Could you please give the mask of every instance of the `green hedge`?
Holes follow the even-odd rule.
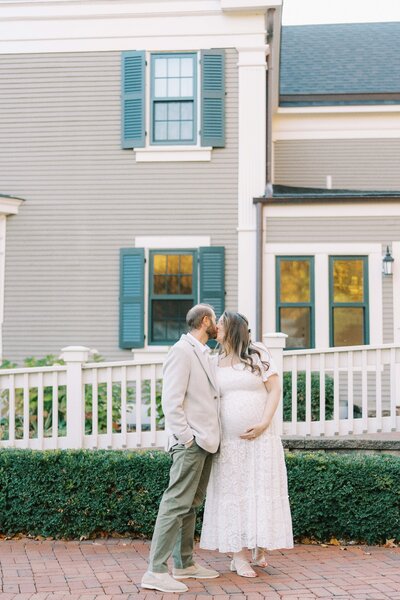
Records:
[[[168,454],[157,451],[37,451],[2,449],[0,453],[0,533],[8,535],[19,533],[58,538],[90,537],[103,532],[151,537],[160,498],[167,483],[170,460]],[[389,538],[400,540],[400,457],[375,455],[315,453],[286,454],[294,533],[297,538],[308,537],[323,541],[333,537],[369,543],[380,543]],[[198,532],[201,525],[201,511],[198,522]]]

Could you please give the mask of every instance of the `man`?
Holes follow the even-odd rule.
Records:
[[[171,348],[164,365],[162,403],[168,435],[168,448],[172,456],[169,484],[162,498],[151,545],[149,567],[142,579],[141,587],[160,591],[181,593],[188,590],[187,586],[178,580],[192,578],[208,579],[218,577],[218,572],[201,566],[193,561],[193,553],[196,510],[203,502],[210,473],[213,454],[217,452],[220,443],[219,398],[217,386],[206,344],[208,340],[217,337],[216,318],[213,308],[206,304],[198,304],[190,309],[186,318],[188,332]],[[173,577],[168,573],[167,560],[172,554],[174,562]]]

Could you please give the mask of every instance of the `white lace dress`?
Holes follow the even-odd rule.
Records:
[[[263,355],[271,365],[268,370],[263,369],[262,377],[252,373],[241,364],[230,367],[216,367],[218,382],[221,394],[221,411],[222,439],[219,453],[215,455],[207,491],[200,547],[223,552],[237,552],[244,548],[264,547],[270,550],[293,547],[292,524],[288,497],[286,468],[283,448],[280,437],[276,432],[276,417],[265,432],[254,440],[243,440],[239,437],[247,429],[261,420],[268,396],[264,383],[276,370],[269,355]]]

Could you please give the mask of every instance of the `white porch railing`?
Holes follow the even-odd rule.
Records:
[[[90,448],[139,448],[162,447],[165,441],[161,409],[162,361],[158,360],[99,363],[88,363],[89,349],[82,347],[70,347],[63,350],[65,365],[61,366],[0,370],[0,447],[43,449]],[[400,346],[389,345],[283,352],[286,335],[272,334],[264,338],[283,376],[284,398],[276,417],[282,424],[282,433],[296,435],[342,435],[351,433],[400,431]]]
[[[387,345],[332,348],[325,350],[304,350],[283,352],[283,368],[286,390],[291,389],[291,393],[287,391],[283,406],[283,433],[291,435],[340,435],[400,431],[400,345]]]

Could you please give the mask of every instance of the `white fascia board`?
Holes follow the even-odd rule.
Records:
[[[282,5],[282,0],[258,0],[260,1],[252,0],[221,0],[221,9],[226,12],[233,11],[239,11],[243,12],[250,11],[259,11],[266,12],[270,8],[280,8]]]
[[[277,111],[278,114],[322,114],[327,113],[331,114],[342,113],[373,113],[380,112],[384,113],[391,112],[395,112],[400,113],[400,105],[352,105],[350,106],[313,106],[291,107],[279,107]]]
[[[297,113],[275,114],[273,118],[273,141],[289,140],[348,139],[391,139],[400,137],[400,107],[395,111],[387,111],[382,109],[380,111],[368,112],[310,113]]]
[[[11,53],[97,51],[118,51],[138,48],[153,51],[194,50],[200,48],[220,48],[244,46],[255,46],[265,43],[265,24],[264,15],[248,14],[245,18],[240,14],[225,14],[221,11],[181,14],[169,12],[164,15],[117,15],[110,17],[95,15],[87,17],[45,18],[41,17],[26,19],[22,16],[7,20],[3,18],[0,3],[0,53]]]
[[[281,218],[323,218],[357,217],[362,219],[364,217],[400,217],[400,201],[388,202],[378,199],[374,202],[369,201],[352,203],[347,201],[334,203],[324,203],[323,197],[319,203],[304,203],[264,205],[264,215],[267,219],[276,217]]]

